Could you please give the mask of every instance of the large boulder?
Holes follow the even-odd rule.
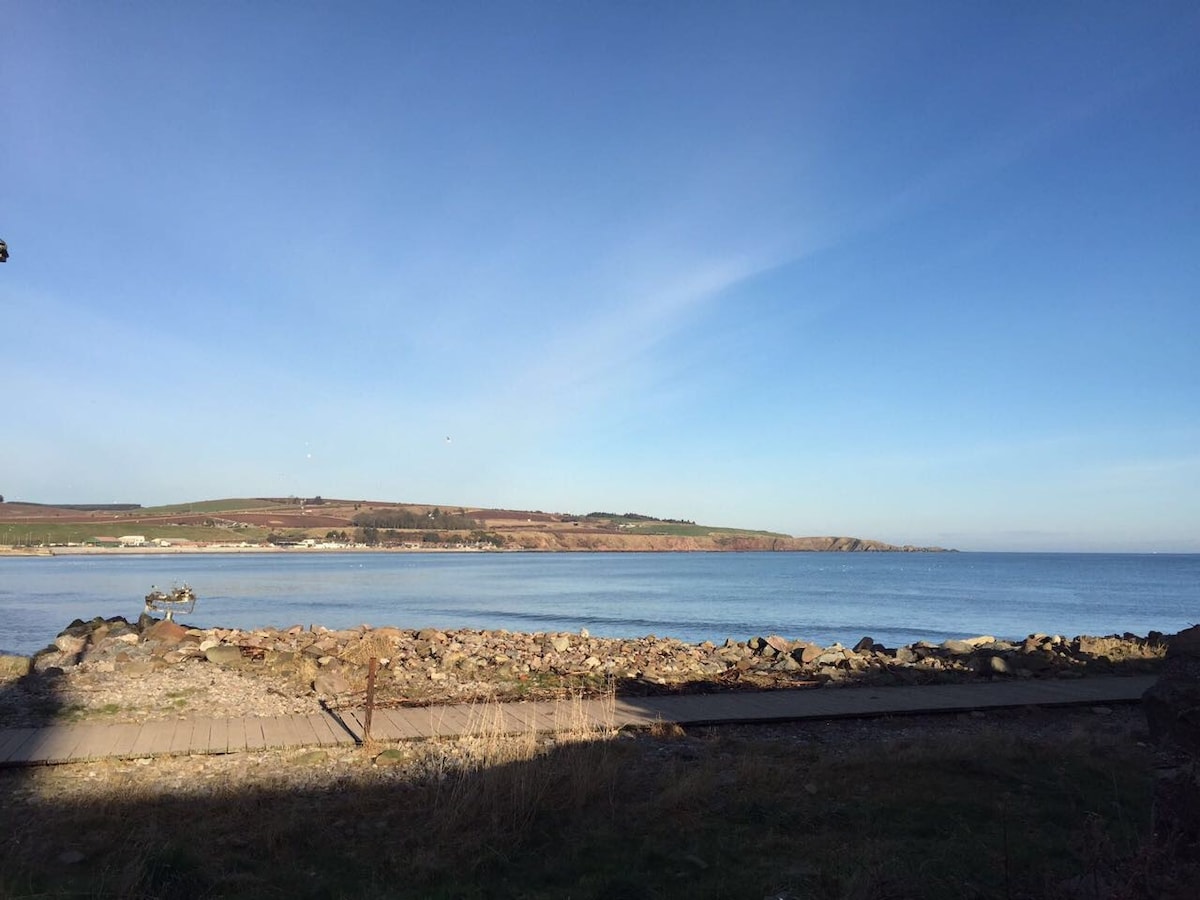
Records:
[[[332,697],[349,691],[352,687],[349,681],[339,672],[335,670],[326,670],[317,675],[313,684],[314,691],[320,695]]]
[[[68,654],[73,654],[77,655],[83,651],[87,645],[87,637],[80,634],[63,633],[56,637],[54,644],[61,653]]]
[[[164,644],[173,645],[181,643],[187,636],[188,632],[187,628],[169,619],[161,619],[143,630],[142,639],[147,642],[159,642]]]
[[[223,666],[228,666],[240,664],[243,658],[240,648],[234,645],[226,644],[219,644],[205,649],[204,654],[208,662]]]

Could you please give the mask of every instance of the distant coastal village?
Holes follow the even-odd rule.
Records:
[[[0,551],[10,553],[178,552],[369,551],[426,552],[570,551],[647,552],[680,551],[891,552],[938,552],[944,548],[895,545],[876,540],[841,536],[795,537],[775,532],[700,525],[693,521],[632,513],[593,512],[581,514],[321,498],[231,498],[148,507],[137,504],[53,504],[7,500],[0,496]]]

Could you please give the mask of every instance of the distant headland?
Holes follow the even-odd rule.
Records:
[[[132,503],[89,504],[0,501],[0,552],[146,552],[316,550],[477,551],[647,551],[942,552],[940,547],[899,546],[875,540],[842,536],[799,537],[767,531],[701,525],[689,520],[661,518],[637,513],[592,512],[581,514],[361,500],[329,499],[318,496],[217,499],[150,507]]]

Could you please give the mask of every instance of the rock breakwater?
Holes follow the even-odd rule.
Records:
[[[634,639],[598,638],[586,633],[519,633],[504,631],[413,629],[362,626],[343,630],[299,626],[248,631],[220,628],[199,629],[144,616],[134,623],[119,617],[72,622],[49,647],[30,657],[0,658],[0,725],[22,724],[20,692],[41,689],[41,702],[25,705],[54,715],[117,721],[178,716],[273,715],[362,702],[370,658],[378,660],[377,697],[381,704],[404,705],[552,697],[568,692],[637,694],[797,687],[942,683],[981,679],[1080,677],[1090,674],[1155,671],[1167,649],[1162,634],[1064,637],[1037,633],[1017,642],[984,636],[888,648],[866,636],[852,646],[825,646],[775,635],[696,644],[651,635]]]

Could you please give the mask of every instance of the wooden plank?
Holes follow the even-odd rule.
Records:
[[[351,734],[347,733],[338,720],[326,713],[319,713],[312,716],[314,726],[319,734],[327,732],[331,743],[327,746],[338,746],[353,745],[355,741]]]
[[[193,727],[190,748],[190,752],[198,754],[208,754],[213,752],[210,742],[211,729],[214,720],[208,717],[201,717],[193,720]]]
[[[142,726],[134,723],[124,723],[111,726],[113,730],[113,740],[107,751],[107,755],[111,757],[126,757],[131,755],[133,746],[141,732]]]
[[[609,700],[593,699],[579,702],[572,701],[569,707],[563,711],[567,717],[564,729],[570,731],[600,729],[608,729],[619,727],[616,717],[615,707]]]
[[[505,722],[502,710],[498,704],[487,704],[452,708],[465,714],[465,721],[460,730],[461,734],[472,736],[484,736],[506,733]]]
[[[130,755],[137,757],[163,754],[169,751],[176,723],[172,721],[150,721],[142,724],[140,731],[130,751]]]
[[[11,754],[8,761],[12,763],[39,763],[57,761],[69,752],[78,739],[77,734],[68,726],[51,726],[38,729]]]
[[[0,763],[6,762],[15,751],[32,738],[39,729],[33,728],[11,728],[4,730],[3,736],[0,740]]]
[[[430,724],[431,735],[437,737],[453,737],[468,734],[471,722],[469,709],[460,706],[427,707],[427,713]]]
[[[65,762],[70,760],[73,752],[85,735],[85,725],[80,724],[68,726],[57,726],[49,730],[41,746],[41,759],[46,762],[53,763]]]
[[[211,752],[216,753],[224,753],[228,752],[229,746],[229,736],[230,724],[229,719],[217,718],[212,720],[209,737],[209,747]]]
[[[362,742],[363,736],[363,724],[358,710],[350,709],[342,709],[337,711],[333,714],[344,730],[349,732],[356,743]]]
[[[263,717],[261,723],[266,747],[276,749],[303,746],[295,732],[289,719],[278,717]]]
[[[59,725],[41,729],[34,745],[26,744],[23,748],[30,762],[58,763],[68,761],[75,758],[76,749],[89,737],[95,729],[104,729],[111,727],[100,723],[82,723],[69,725]]]
[[[245,735],[245,748],[248,750],[259,750],[263,749],[267,746],[263,731],[262,724],[263,720],[259,718],[245,718],[241,720],[243,722]]]
[[[534,733],[542,731],[534,709],[524,704],[507,704],[502,707],[504,719],[504,726],[507,733],[516,735]]]
[[[232,753],[246,751],[245,722],[244,717],[233,717],[225,720],[226,730],[227,752]]]
[[[404,728],[412,730],[415,739],[428,739],[435,736],[433,725],[428,709],[421,707],[407,707],[391,711],[397,721],[402,722]]]
[[[78,726],[79,739],[69,754],[68,759],[72,761],[78,761],[90,759],[103,758],[107,756],[117,733],[115,725],[101,723],[85,723]]]
[[[13,765],[23,765],[39,761],[38,752],[43,736],[43,729],[38,728],[34,729],[22,729],[26,732],[22,741],[10,749],[10,750],[4,763]]]
[[[425,733],[418,725],[416,721],[417,710],[400,708],[381,711],[387,723],[389,732],[395,735],[394,740],[410,740],[424,737]]]
[[[298,714],[293,714],[286,717],[298,742],[297,746],[307,747],[316,746],[323,746],[321,739],[310,720],[309,716]]]
[[[394,741],[403,739],[406,735],[402,725],[402,720],[391,714],[395,711],[383,709],[376,709],[373,715],[371,735],[373,740]],[[360,716],[366,716],[363,712]]]
[[[345,720],[339,715],[335,713],[327,713],[329,726],[337,738],[340,745],[357,745],[358,739],[352,729],[353,722],[348,726]]]
[[[542,702],[523,702],[512,704],[512,712],[522,726],[521,731],[532,730],[541,733],[554,731],[556,726],[554,715],[554,703]]]
[[[194,720],[179,720],[174,722],[174,730],[167,752],[172,755],[181,755],[189,753],[193,746],[193,737],[195,725]]]

